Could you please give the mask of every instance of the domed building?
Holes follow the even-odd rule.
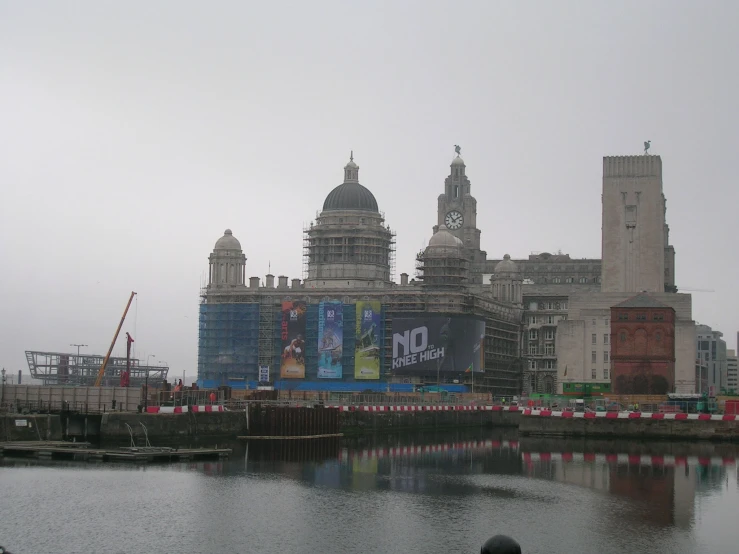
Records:
[[[359,168],[351,154],[342,183],[329,190],[314,222],[304,232],[303,279],[270,275],[245,279],[245,257],[239,243],[229,229],[218,240],[210,258],[208,286],[203,289],[200,311],[198,374],[201,387],[227,386],[253,389],[267,382],[279,389],[315,391],[343,391],[412,392],[419,386],[436,385],[454,393],[475,389],[510,396],[520,393],[522,366],[520,354],[521,306],[513,297],[520,298],[520,287],[496,299],[489,283],[483,284],[484,252],[479,249],[480,230],[476,228],[476,204],[461,156],[453,159],[439,203],[438,220],[427,246],[416,258],[417,279],[409,280],[404,272],[394,281],[395,238],[371,190],[359,183]],[[498,273],[512,283],[520,275],[502,266]],[[420,333],[427,334],[423,342],[409,342]]]
[[[231,229],[226,229],[223,236],[217,240],[212,253],[209,258],[209,272],[208,285],[215,287],[238,286],[243,286],[245,282],[245,269],[246,257],[243,253],[240,242],[233,235]]]
[[[390,285],[394,259],[394,234],[385,223],[384,216],[379,210],[377,201],[371,191],[358,182],[359,166],[354,162],[353,153],[344,169],[344,182],[332,190],[325,199],[321,213],[305,232],[304,247],[307,269],[305,288],[354,288],[361,287],[386,288]]]
[[[522,291],[523,279],[516,262],[512,261],[510,255],[505,254],[503,259],[496,266],[491,281],[492,296],[499,301],[517,305],[521,305],[523,301]]]
[[[427,248],[417,256],[417,277],[425,287],[448,288],[460,288],[468,282],[469,262],[465,255],[464,245],[462,240],[450,233],[445,225],[441,225],[429,241]]]

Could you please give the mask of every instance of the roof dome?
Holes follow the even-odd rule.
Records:
[[[494,271],[494,273],[497,277],[500,274],[516,274],[519,272],[517,264],[511,260],[509,254],[505,254],[504,259],[496,264]]]
[[[234,237],[230,229],[225,229],[223,237],[219,238],[215,245],[214,250],[241,250],[241,246],[239,241]]]
[[[367,188],[356,182],[345,182],[332,190],[326,197],[323,207],[323,211],[332,210],[360,210],[378,213],[379,211],[377,202],[373,194]]]
[[[453,160],[451,164],[453,166],[457,166],[459,165],[464,166],[465,164],[463,159],[458,155]]]
[[[463,243],[459,238],[450,233],[445,225],[441,225],[436,233],[430,238],[428,245],[430,247],[435,247],[439,246],[448,247],[462,247]]]

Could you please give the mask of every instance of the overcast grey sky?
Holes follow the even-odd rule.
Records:
[[[646,139],[662,160],[678,287],[716,290],[694,294],[694,319],[723,331],[731,349],[738,329],[736,152],[738,130],[739,2],[619,2],[375,1],[249,2],[127,1],[50,2],[0,1],[0,244],[1,274],[0,366],[27,371],[24,349],[70,351],[69,343],[87,343],[89,352],[105,353],[131,289],[139,293],[124,330],[132,332],[139,356],[156,355],[177,373],[196,373],[198,293],[214,242],[230,227],[247,255],[247,276],[273,274],[302,277],[302,228],[314,218],[328,192],[343,180],[342,168],[353,148],[363,184],[372,190],[397,236],[397,273],[413,271],[414,255],[429,239],[455,144],[461,144],[477,206],[483,246],[489,257],[561,250],[575,257],[600,257],[602,155],[639,154]]]

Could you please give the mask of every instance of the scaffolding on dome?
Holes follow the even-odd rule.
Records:
[[[423,281],[423,286],[431,286],[441,288],[461,288],[468,282],[470,264],[469,260],[462,255],[460,249],[457,254],[454,249],[446,249],[440,253],[434,252],[431,247],[418,253],[416,257],[416,279]]]
[[[26,351],[27,362],[33,379],[41,380],[44,385],[89,386],[93,386],[95,382],[105,357],[103,355]],[[130,362],[130,373],[129,387],[139,387],[145,383],[147,372],[151,383],[161,382],[167,378],[169,366],[154,366],[142,365],[140,359],[132,358]],[[107,363],[103,382],[103,386],[116,386],[120,384],[121,371],[126,371],[126,357],[110,357]]]

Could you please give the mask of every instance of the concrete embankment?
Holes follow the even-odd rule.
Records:
[[[62,427],[59,415],[51,414],[4,414],[0,416],[0,441],[57,441],[62,440]]]
[[[739,442],[739,421],[684,419],[618,418],[570,418],[535,415],[525,415],[520,419],[519,432],[523,437],[530,436],[583,437],[604,438],[657,439],[678,440],[695,439]]]
[[[186,442],[191,439],[200,438],[233,438],[246,432],[246,419],[244,411],[233,411],[231,412],[203,413],[192,412],[173,414],[118,413],[103,413],[100,425],[100,440],[106,442],[121,442],[130,440],[132,434],[136,444],[143,444],[147,436],[153,444]]]

